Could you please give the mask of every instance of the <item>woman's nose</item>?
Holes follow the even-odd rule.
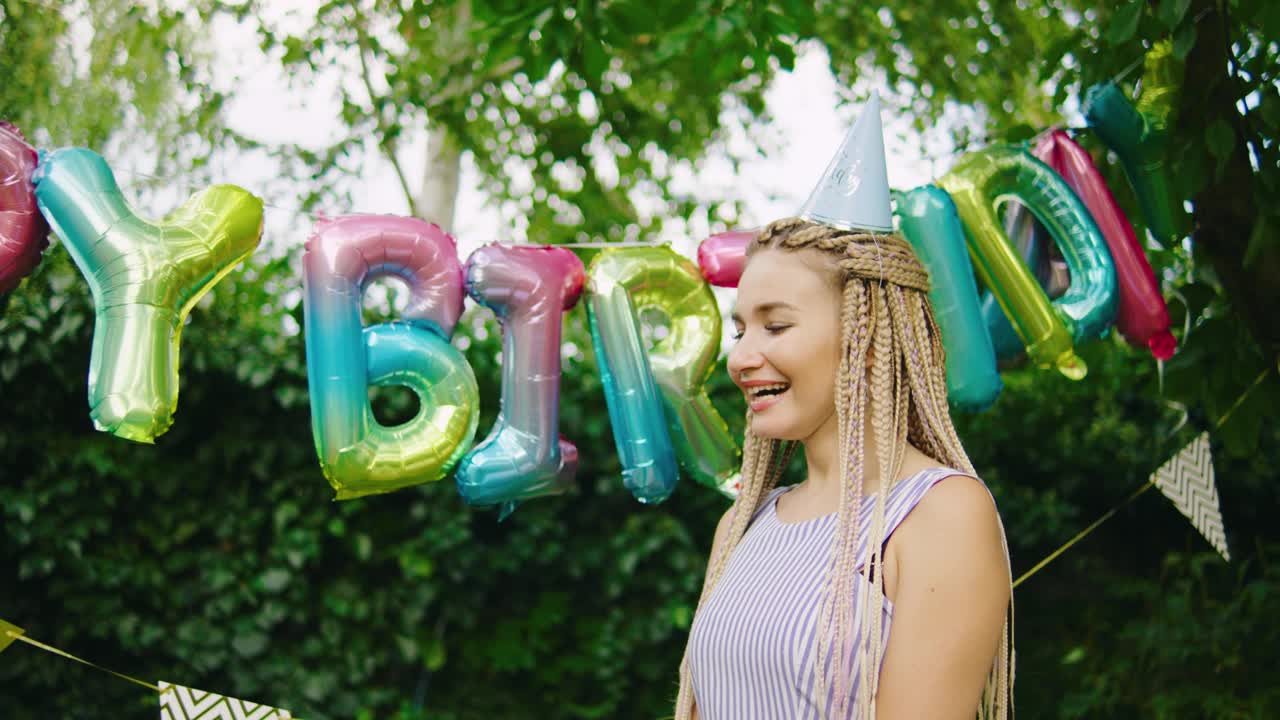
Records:
[[[755,350],[743,339],[734,344],[727,357],[727,369],[732,379],[737,380],[746,372],[759,368],[763,362],[763,356]]]

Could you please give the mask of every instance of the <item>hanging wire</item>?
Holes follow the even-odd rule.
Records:
[[[1015,589],[1026,580],[1038,572],[1077,543],[1086,537],[1126,506],[1138,498],[1156,484],[1154,473],[1147,481],[1126,498],[1114,506],[1087,527],[1025,572],[1012,583]],[[1236,399],[1228,409],[1214,424],[1212,429],[1216,431],[1222,428],[1233,414],[1276,367],[1267,366]]]

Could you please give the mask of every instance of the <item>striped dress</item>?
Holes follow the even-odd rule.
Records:
[[[820,717],[811,665],[821,586],[837,518],[836,513],[791,524],[777,518],[776,501],[788,486],[771,491],[729,560],[725,572],[695,618],[691,630],[688,655],[699,720],[784,720]],[[889,492],[886,509],[886,538],[898,527],[929,489],[945,477],[968,474],[946,468],[930,468],[900,481]],[[857,567],[862,568],[867,556],[867,537],[876,499],[871,495],[862,502]],[[891,601],[884,599],[882,642],[887,645],[893,613]],[[852,698],[856,696],[857,671],[846,685]],[[867,581],[858,575],[856,592],[865,591]],[[856,711],[850,701],[850,719]]]

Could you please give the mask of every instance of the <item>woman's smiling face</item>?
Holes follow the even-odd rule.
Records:
[[[738,339],[728,356],[728,370],[733,381],[742,389],[753,412],[751,431],[758,436],[788,440],[806,440],[827,422],[836,422],[835,383],[839,368],[841,295],[821,268],[831,261],[815,250],[786,251],[769,249],[753,253],[740,279],[736,306],[732,316]]]

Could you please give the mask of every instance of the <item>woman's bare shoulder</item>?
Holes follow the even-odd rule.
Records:
[[[899,531],[899,552],[905,558],[924,558],[927,565],[930,560],[945,558],[964,563],[984,563],[998,558],[1003,563],[1005,558],[1003,528],[992,496],[984,484],[969,475],[955,474],[940,479],[921,499],[904,521]]]

